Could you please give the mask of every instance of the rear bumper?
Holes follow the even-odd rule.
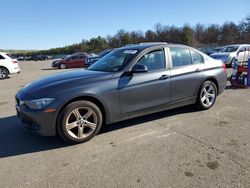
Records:
[[[12,74],[20,73],[21,70],[20,67],[14,67],[16,68],[11,68],[13,69],[9,70],[11,75]]]
[[[225,88],[226,90],[227,80],[227,73],[223,73],[217,80],[218,86],[218,95],[220,95],[223,91],[224,93]]]

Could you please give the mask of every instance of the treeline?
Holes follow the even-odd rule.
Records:
[[[154,30],[147,30],[145,33],[141,31],[133,31],[129,32],[124,30],[119,30],[116,34],[112,36],[110,35],[105,38],[100,36],[93,38],[89,40],[83,40],[80,43],[58,48],[54,48],[37,52],[29,52],[22,55],[44,54],[48,55],[67,54],[71,54],[77,52],[84,52],[93,53],[101,51],[108,48],[116,48],[124,45],[131,44],[135,44],[145,42],[155,42],[159,41],[163,42],[184,44],[195,47],[214,46],[221,46],[229,44],[246,43],[250,43],[250,15],[249,15],[237,24],[233,22],[226,22],[221,25],[216,24],[212,24],[208,26],[199,23],[193,27],[188,24],[186,24],[182,27],[163,25],[159,23],[155,25]]]

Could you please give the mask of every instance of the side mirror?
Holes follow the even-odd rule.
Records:
[[[146,65],[139,64],[135,64],[137,65],[134,65],[131,71],[131,73],[143,73],[148,72],[148,69]]]

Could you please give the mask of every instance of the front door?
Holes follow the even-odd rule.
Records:
[[[170,71],[166,67],[166,65],[164,49],[158,49],[160,50],[155,50],[147,53],[143,55],[137,63],[144,65],[148,68],[148,72],[140,73],[134,73],[131,75],[125,75],[121,77],[119,81],[120,99],[120,105],[121,113],[123,114],[144,109],[158,106],[163,104],[167,104],[170,100],[170,77],[169,79]]]

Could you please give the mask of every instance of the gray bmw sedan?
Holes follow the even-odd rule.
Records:
[[[223,92],[226,86],[227,78],[225,66],[221,61],[215,60],[195,49],[187,46],[181,45],[161,43],[146,43],[142,44],[125,46],[114,50],[102,58],[85,70],[70,71],[49,76],[33,82],[21,89],[16,96],[16,108],[19,119],[23,122],[26,127],[46,136],[53,136],[58,134],[66,141],[72,143],[79,143],[87,141],[94,137],[98,132],[102,125],[112,123],[139,116],[182,106],[193,104],[203,110],[211,108],[214,104],[217,96]]]

